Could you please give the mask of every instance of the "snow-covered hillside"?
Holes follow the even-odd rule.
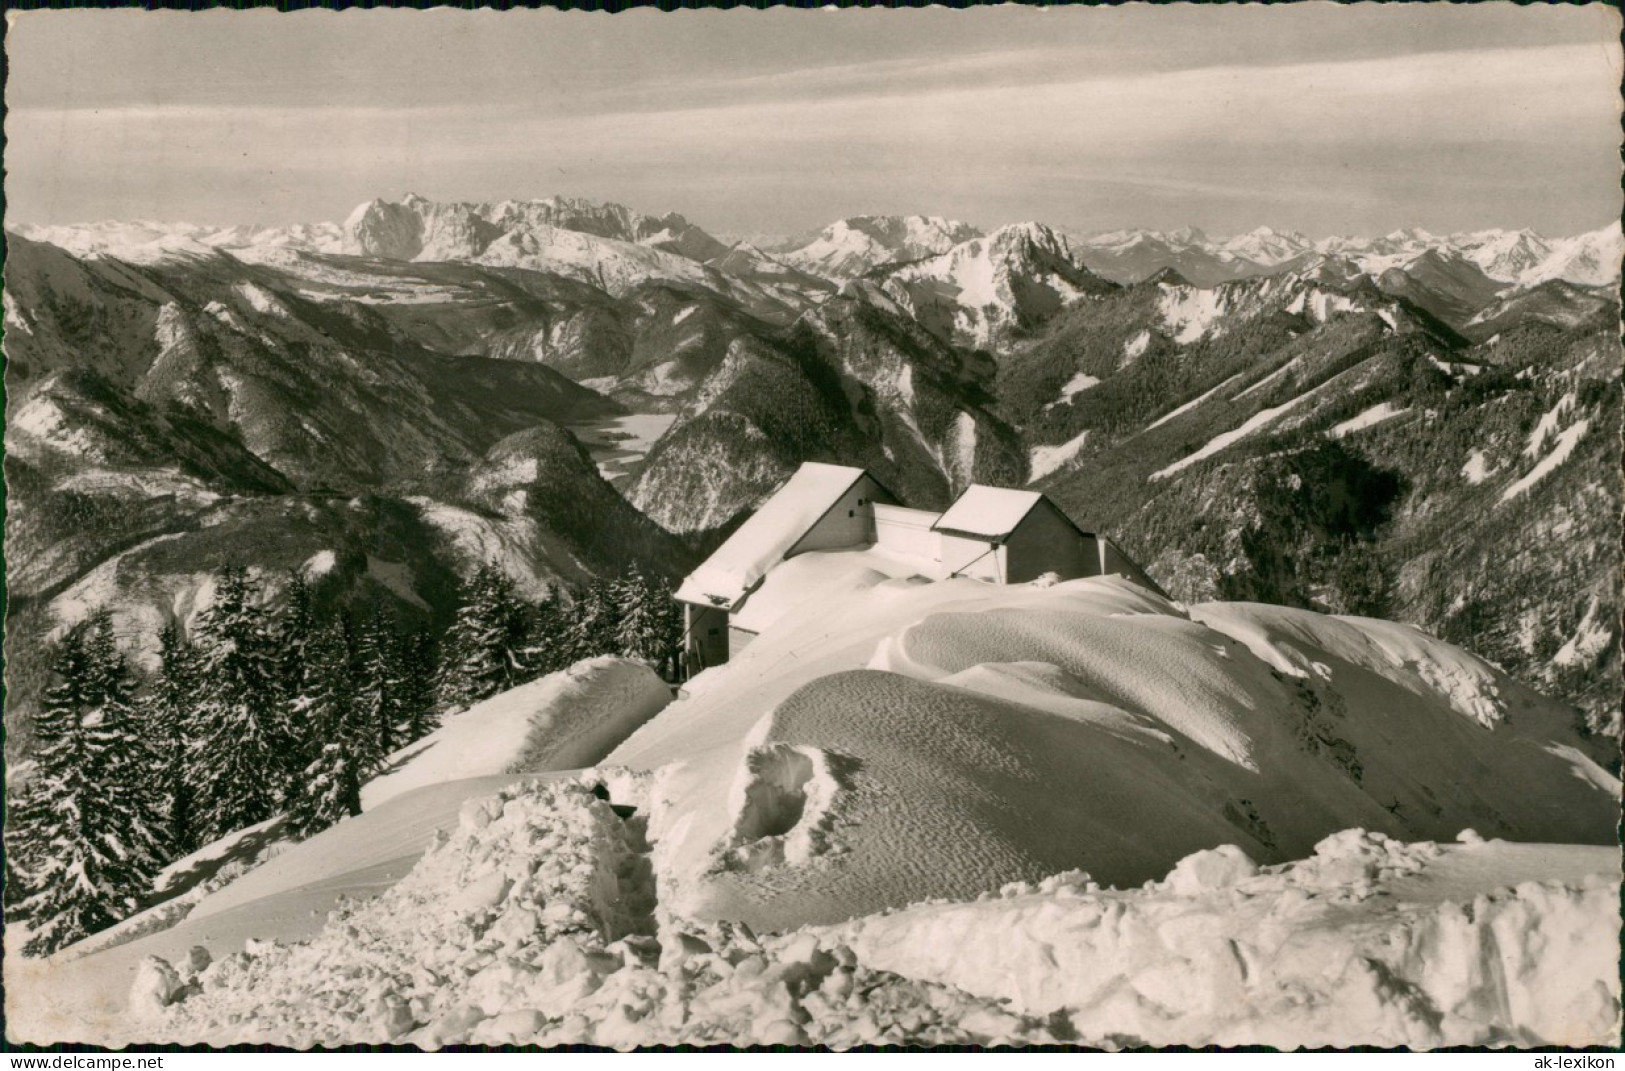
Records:
[[[350,908],[305,944],[262,943],[223,960],[147,961],[134,991],[133,1036],[207,1043],[472,1045],[731,1045],[988,1044],[1383,1046],[1606,1044],[1618,1039],[1617,941],[1604,937],[1618,902],[1610,850],[1487,843],[1467,832],[1460,845],[1404,844],[1355,829],[1327,839],[1306,862],[1262,870],[1233,847],[1194,854],[1140,890],[1105,890],[1076,872],[972,902],[928,904],[835,927],[758,937],[748,928],[660,918],[638,831],[577,783],[515,789],[465,814],[407,877],[373,903]]]
[[[172,864],[157,882],[164,899],[152,907],[45,960],[16,959],[16,933],[7,932],[7,1019],[39,1034],[96,1038],[117,1019],[140,960],[153,953],[175,958],[196,943],[218,956],[234,951],[249,939],[299,940],[317,931],[326,913],[348,898],[376,896],[413,868],[430,837],[455,826],[463,805],[526,778],[555,778],[555,771],[592,765],[671,700],[668,686],[642,663],[601,656],[520,686],[447,717],[441,728],[397,751],[362,792],[363,813],[300,843],[290,842],[280,817],[232,834]]]
[[[743,919],[764,928],[838,919],[931,897],[960,896],[1078,866],[1105,882],[1136,883],[1161,874],[1188,852],[1230,841],[1267,862],[1302,857],[1325,835],[1354,825],[1409,839],[1446,839],[1465,826],[1519,839],[1610,843],[1618,783],[1582,752],[1569,714],[1464,652],[1398,625],[1246,604],[1212,604],[1186,612],[1121,580],[1094,579],[1044,587],[998,587],[965,580],[922,585],[871,570],[866,591],[856,590],[842,553],[823,556],[843,590],[840,613],[831,613],[817,569],[799,570],[801,600],[782,592],[772,601],[792,608],[732,664],[692,681],[690,693],[618,747],[608,762],[663,772],[650,818],[664,902],[685,915]]]
[[[731,664],[706,672],[590,771],[510,786],[478,752],[516,752],[514,710],[558,710],[594,678],[541,681],[456,718],[391,780],[369,785],[370,808],[212,895],[178,926],[76,961],[31,969],[29,988],[7,987],[14,1037],[267,1043],[599,1044],[1082,1041],[1097,1044],[1575,1044],[1607,1039],[1618,1027],[1617,955],[1596,933],[1617,931],[1617,861],[1611,845],[1620,785],[1590,758],[1564,712],[1468,654],[1400,625],[1238,603],[1180,608],[1117,578],[1015,586],[899,579],[833,552],[802,556],[760,638]],[[605,685],[569,724],[634,726],[664,702],[624,674],[595,671]],[[527,770],[592,759],[556,746]],[[377,898],[339,906],[341,892]]]

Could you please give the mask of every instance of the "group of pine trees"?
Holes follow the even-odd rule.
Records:
[[[238,829],[284,814],[290,836],[307,837],[360,810],[361,787],[397,749],[434,729],[443,710],[455,710],[586,657],[612,653],[644,659],[668,674],[675,670],[681,623],[663,585],[637,572],[529,603],[495,567],[483,567],[462,587],[456,618],[437,644],[427,631],[405,631],[381,603],[362,613],[318,610],[310,588],[298,574],[290,577],[274,610],[264,588],[239,567],[216,574],[213,599],[187,636],[174,624],[161,631],[156,670],[143,680],[116,647],[111,615],[104,610],[69,628],[55,644],[49,687],[34,725],[36,752],[5,824],[7,899],[33,931],[24,954],[45,955],[122,919],[140,907],[164,865]]]
[[[540,602],[525,601],[505,574],[492,566],[481,567],[462,588],[457,616],[440,642],[441,666],[437,696],[441,707],[453,709],[470,705],[524,681],[554,672],[585,658],[611,654],[647,661],[669,680],[676,676],[681,638],[681,616],[665,585],[635,568],[618,580],[595,580],[584,588],[551,592]]]

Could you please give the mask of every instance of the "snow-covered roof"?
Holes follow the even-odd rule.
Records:
[[[683,582],[676,595],[678,601],[731,608],[746,595],[845,494],[866,472],[860,468],[806,461],[779,490]]]
[[[1007,537],[1045,496],[1035,491],[1010,489],[974,484],[966,489],[934,525],[935,530],[993,539]]]

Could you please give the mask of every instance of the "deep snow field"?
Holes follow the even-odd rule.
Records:
[[[611,658],[582,664],[455,715],[366,788],[365,813],[298,845],[273,844],[223,886],[178,893],[112,946],[106,933],[45,962],[6,960],[8,1036],[25,1041],[467,1044],[990,1044],[1385,1046],[1608,1044],[1619,1040],[1619,786],[1565,710],[1470,655],[1405,626],[1245,603],[1179,607],[1117,578],[1001,587],[964,579],[925,584],[831,552],[803,556],[771,575],[749,604],[764,633],[731,664],[695,677],[676,701],[647,668]]]

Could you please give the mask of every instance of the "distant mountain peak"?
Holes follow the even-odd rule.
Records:
[[[1188,287],[1194,285],[1174,267],[1170,266],[1161,269],[1147,279],[1147,283],[1171,287]]]

